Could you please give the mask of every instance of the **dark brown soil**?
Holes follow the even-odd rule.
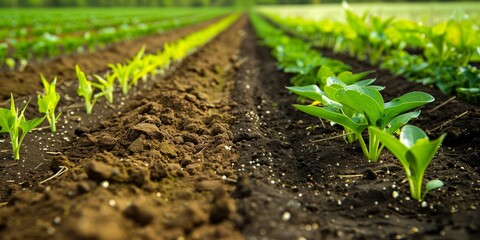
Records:
[[[424,205],[410,198],[403,171],[392,155],[385,151],[379,163],[369,163],[364,160],[359,146],[346,144],[340,137],[326,142],[319,140],[340,135],[342,131],[335,127],[323,127],[319,120],[294,110],[295,97],[286,90],[290,76],[277,71],[269,49],[259,45],[244,16],[238,23],[167,74],[149,82],[128,96],[117,95],[116,107],[100,103],[94,108],[94,116],[85,115],[72,85],[64,84],[61,90],[72,97],[63,103],[65,128],[54,135],[43,129],[28,135],[20,161],[11,160],[7,136],[0,139],[0,169],[1,173],[0,200],[0,234],[3,239],[327,239],[477,239],[480,234],[480,198],[479,155],[480,145],[478,120],[480,115],[478,108],[458,100],[450,101],[436,89],[414,84],[383,71],[377,71],[378,83],[387,85],[384,95],[387,100],[412,90],[428,91],[438,100],[422,109],[422,117],[414,122],[435,137],[447,131],[448,137],[428,170],[426,179],[440,178],[446,186],[429,194]],[[360,72],[373,67],[341,56],[331,56],[344,60]],[[39,183],[59,171],[60,166],[68,166],[68,171],[48,181]],[[22,167],[31,163],[37,166],[24,171]]]

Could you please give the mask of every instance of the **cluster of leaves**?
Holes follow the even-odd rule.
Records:
[[[262,19],[262,17],[254,13],[250,13],[250,19],[255,22],[254,27],[257,34],[263,39],[263,43],[273,49],[273,55],[278,60],[277,63],[278,68],[286,72],[303,76],[314,75],[319,66],[328,66],[336,73],[351,69],[350,67],[342,62],[323,57],[306,42],[298,38],[290,37],[284,34],[284,32],[274,27]],[[312,80],[311,78],[304,77],[293,80],[306,84]]]
[[[448,20],[432,26],[426,26],[414,21],[402,19],[398,20],[393,18],[383,19],[366,11],[360,15],[346,7],[345,12],[346,22],[334,21],[330,19],[314,20],[297,17],[283,17],[270,13],[268,17],[290,32],[311,40],[315,45],[332,49],[336,52],[346,52],[351,56],[361,60],[369,60],[371,64],[378,64],[396,74],[401,74],[413,81],[434,85],[447,94],[456,94],[472,102],[480,103],[480,71],[470,63],[480,60],[480,35],[478,24],[463,13],[457,12]]]
[[[372,85],[376,79],[364,79],[373,72],[365,72],[354,74],[348,71],[337,73],[327,65],[317,65],[308,71],[298,72],[291,82],[297,85],[287,89],[305,99],[310,100],[311,105],[295,104],[294,107],[308,114],[330,121],[332,125],[342,125],[347,143],[354,143],[358,141],[367,160],[374,162],[378,161],[382,150],[386,146],[399,160],[403,167],[410,186],[411,195],[414,199],[421,200],[429,190],[444,186],[440,180],[431,181],[426,185],[426,189],[422,194],[422,182],[426,169],[440,145],[445,135],[434,141],[430,141],[422,129],[406,124],[411,120],[419,116],[421,111],[415,109],[435,100],[431,95],[421,92],[410,92],[385,103],[381,92],[385,87]],[[273,35],[267,31],[272,31],[267,22],[257,15],[253,14],[252,21],[257,33],[267,42],[272,42],[268,39]],[[283,65],[284,58],[275,53],[279,46],[283,48],[281,40],[277,45],[268,45],[273,49],[279,65]],[[400,141],[393,136],[400,131]]]

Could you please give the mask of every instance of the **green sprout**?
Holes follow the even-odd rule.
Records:
[[[123,64],[118,63],[116,64],[110,64],[108,65],[111,69],[118,80],[120,84],[122,91],[123,94],[126,95],[130,89],[129,81],[131,68],[131,65],[127,64],[123,65]]]
[[[15,106],[13,95],[11,95],[11,104],[10,109],[0,108],[0,133],[9,133],[13,152],[13,156],[15,160],[20,160],[20,148],[23,141],[27,133],[42,123],[45,117],[31,119],[30,121],[25,119],[24,112],[28,104],[28,102],[25,106],[19,115],[19,113]]]
[[[80,69],[78,65],[76,65],[76,71],[77,77],[79,81],[79,85],[77,89],[77,94],[82,97],[83,97],[85,102],[86,112],[87,114],[91,114],[92,112],[93,107],[97,99],[97,98],[93,97],[94,93],[94,88],[92,84],[86,77],[84,72]]]
[[[45,93],[38,95],[37,103],[39,108],[39,112],[44,113],[49,123],[52,132],[56,132],[56,123],[61,114],[56,116],[55,111],[58,103],[60,99],[60,94],[56,92],[56,84],[57,80],[56,78],[50,83],[45,79],[43,75],[41,75],[42,82],[45,89]]]
[[[405,125],[401,130],[399,139],[395,138],[392,134],[374,127],[369,127],[369,130],[398,158],[404,169],[409,185],[412,198],[421,201],[429,191],[439,188],[443,186],[443,182],[439,180],[433,180],[428,182],[425,187],[425,192],[422,193],[422,181],[426,170],[440,146],[446,135],[445,133],[437,139],[430,141],[428,137],[423,130],[415,126],[409,125]]]
[[[94,76],[98,81],[98,83],[91,83],[94,87],[100,90],[100,93],[95,94],[93,98],[98,98],[102,96],[106,96],[105,97],[109,103],[113,103],[114,82],[115,82],[116,75],[108,73],[103,79],[101,76],[95,74]]]

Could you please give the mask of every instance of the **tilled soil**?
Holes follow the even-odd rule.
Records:
[[[48,128],[32,134],[23,150],[29,157],[18,162],[8,159],[8,140],[0,141],[3,175],[16,177],[15,164],[21,165],[38,155],[45,159],[39,167],[21,175],[23,180],[2,181],[2,199],[7,202],[0,209],[0,234],[3,239],[323,239],[388,239],[400,238],[477,239],[480,234],[480,185],[478,107],[445,96],[435,89],[411,83],[381,70],[377,70],[378,83],[388,87],[382,92],[387,100],[413,90],[426,91],[435,96],[437,101],[423,108],[421,117],[413,123],[427,129],[433,138],[447,131],[448,137],[427,171],[426,179],[440,178],[446,186],[429,194],[423,204],[410,199],[402,168],[387,150],[381,155],[381,163],[369,163],[364,160],[359,145],[348,145],[340,138],[341,128],[322,125],[320,121],[295,110],[291,105],[297,99],[286,90],[290,76],[277,71],[269,49],[258,44],[251,27],[243,16],[240,21],[163,77],[152,80],[130,96],[122,98],[120,106],[115,107],[100,103],[93,112],[105,118],[100,122],[91,116],[81,115],[74,97],[68,102],[74,104],[67,113],[66,136],[48,133]],[[367,64],[324,52],[351,64],[357,72],[373,68]],[[41,142],[40,132],[43,138],[52,138],[57,141],[40,150],[33,142]],[[68,171],[50,180],[46,179],[60,170],[61,166],[68,167]],[[68,92],[67,85],[61,90]]]
[[[66,80],[75,78],[75,66],[77,63],[83,71],[89,73],[99,73],[108,70],[107,64],[122,62],[132,57],[145,45],[147,52],[153,52],[162,48],[164,43],[174,41],[200,29],[219,19],[215,19],[209,20],[179,29],[140,38],[133,41],[128,41],[112,44],[104,48],[91,52],[75,53],[71,55],[57,57],[51,60],[46,60],[38,64],[30,64],[22,71],[4,71],[0,72],[0,102],[9,99],[12,92],[16,97],[30,94],[42,90],[43,86],[40,79],[40,72],[44,75],[46,79],[50,80],[56,77],[60,83]]]

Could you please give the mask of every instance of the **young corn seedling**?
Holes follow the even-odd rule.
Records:
[[[106,98],[109,103],[113,103],[114,83],[115,83],[116,75],[111,73],[107,73],[104,79],[100,76],[95,74],[94,77],[97,79],[98,83],[96,83],[92,82],[91,85],[100,90],[100,93],[95,94],[93,98],[97,99],[102,96]]]
[[[28,104],[28,102],[20,113],[19,113],[15,106],[13,95],[11,95],[11,102],[10,109],[0,108],[0,133],[9,133],[13,152],[13,156],[15,160],[20,160],[20,148],[23,141],[26,135],[33,129],[43,122],[45,117],[30,119],[32,120],[27,120],[24,116],[24,112]]]
[[[78,65],[76,65],[76,71],[77,77],[79,81],[79,85],[77,89],[77,94],[82,97],[84,98],[86,111],[87,114],[91,114],[94,105],[97,99],[93,96],[94,94],[94,88],[92,84],[86,77],[84,72],[80,69]]]
[[[117,81],[118,80],[122,90],[122,92],[125,96],[127,94],[130,88],[129,81],[131,69],[131,65],[129,64],[124,65],[119,63],[115,64],[110,64],[108,65],[111,69],[116,77]]]
[[[439,180],[432,180],[427,183],[425,187],[425,191],[422,194],[422,181],[426,170],[440,146],[446,135],[446,134],[441,135],[439,138],[431,141],[422,129],[411,125],[405,125],[401,130],[399,139],[395,138],[392,134],[375,127],[369,127],[369,129],[374,136],[378,139],[398,158],[404,169],[409,185],[411,197],[419,201],[423,200],[426,194],[431,190],[439,188],[443,186],[443,182]]]
[[[52,132],[56,132],[56,123],[61,114],[56,115],[55,111],[58,103],[60,99],[60,94],[56,92],[56,84],[57,80],[56,78],[50,83],[45,79],[43,75],[41,75],[42,82],[45,89],[45,93],[38,95],[37,103],[39,108],[39,113],[44,113],[49,123]]]
[[[420,92],[411,92],[403,95],[388,102],[384,102],[378,86],[370,86],[376,79],[370,79],[357,82],[351,85],[347,85],[342,81],[336,77],[328,77],[324,91],[321,90],[315,85],[293,88],[288,88],[297,94],[320,102],[322,106],[302,105],[295,104],[294,107],[308,114],[319,117],[340,125],[347,129],[347,133],[354,134],[360,145],[365,156],[369,161],[376,162],[383,148],[375,135],[369,133],[368,147],[362,136],[363,131],[370,126],[376,126],[386,131],[391,134],[414,118],[418,117],[420,111],[407,112],[413,109],[435,100],[432,96],[426,93]]]

